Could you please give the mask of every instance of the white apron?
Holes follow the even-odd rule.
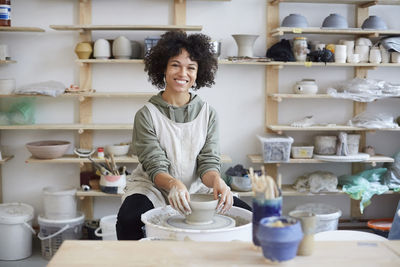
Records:
[[[183,182],[188,189],[190,194],[195,193],[211,193],[212,189],[207,188],[196,175],[197,165],[197,157],[205,143],[207,135],[209,116],[209,105],[205,103],[197,117],[191,122],[182,123],[174,122],[161,113],[152,103],[145,104],[151,115],[156,134],[161,146],[171,163],[169,173],[175,178]],[[127,184],[122,201],[128,196],[136,193],[146,195],[155,207],[165,206],[168,202],[168,193],[164,190],[156,188],[147,174],[143,169],[140,162],[137,167],[127,179]]]

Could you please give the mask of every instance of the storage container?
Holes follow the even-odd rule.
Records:
[[[337,136],[316,136],[314,140],[314,153],[320,155],[334,155],[336,154],[336,150]]]
[[[45,187],[42,192],[43,196],[44,212],[44,218],[56,220],[71,219],[76,218],[77,214],[77,206],[76,189],[72,187]]]
[[[341,210],[338,209],[332,206],[320,203],[309,203],[302,205],[296,207],[295,210],[300,210],[310,212],[316,214],[317,220],[315,233],[326,231],[338,230],[338,225],[339,219],[342,214]]]
[[[293,143],[293,138],[284,135],[272,134],[266,134],[262,136],[257,136],[260,140],[262,145],[262,149],[263,159],[264,163],[269,163],[288,162],[290,159],[291,144]]]
[[[39,215],[38,218],[38,222],[40,227],[40,231],[38,237],[41,241],[41,245],[42,257],[48,260],[53,256],[61,245],[64,240],[74,240],[81,239],[82,235],[82,228],[84,221],[84,213],[79,213],[78,217],[70,219],[59,220],[47,219]]]
[[[31,225],[34,214],[34,210],[32,206],[22,203],[5,203],[0,205],[0,260],[19,260],[31,256],[32,252],[32,234],[36,234]]]
[[[313,154],[314,146],[298,145],[291,147],[291,152],[292,158],[297,159],[307,159],[312,158]]]
[[[374,231],[375,234],[388,238],[389,233],[393,222],[393,218],[383,218],[385,219],[380,219],[370,220],[367,222],[367,226]]]

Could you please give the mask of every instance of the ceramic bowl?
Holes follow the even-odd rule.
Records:
[[[31,142],[26,144],[27,149],[30,151],[33,157],[41,159],[53,159],[62,157],[70,146],[70,142],[66,141],[48,140],[44,140],[46,141],[41,141]]]
[[[130,40],[124,36],[118,36],[114,41],[112,47],[112,53],[114,58],[119,59],[128,59],[131,57],[132,53],[132,49]]]
[[[277,262],[286,261],[292,259],[296,256],[299,245],[303,237],[300,221],[293,218],[282,216],[274,216],[272,217],[266,217],[261,219],[257,234],[257,236],[260,241],[264,257],[272,261]]]
[[[346,19],[342,16],[336,13],[332,13],[334,14],[331,14],[327,17],[324,20],[322,24],[322,28],[334,28],[341,29],[348,28],[348,24]]]
[[[363,29],[368,29],[383,30],[387,30],[387,26],[384,20],[378,16],[369,16],[363,23],[361,27]]]
[[[232,176],[230,186],[233,190],[241,192],[247,192],[252,190],[252,183],[250,178],[248,177],[236,176]]]
[[[98,39],[94,44],[94,57],[97,59],[108,59],[111,55],[110,47],[110,43],[105,39]]]
[[[185,222],[189,224],[211,224],[213,221],[213,217],[214,217],[218,202],[218,199],[215,200],[213,194],[190,194],[190,201],[189,205],[192,211],[191,214],[185,216]]]
[[[282,27],[289,27],[304,28],[308,27],[308,23],[307,19],[303,16],[299,14],[290,14],[284,18],[281,24]]]
[[[108,154],[112,154],[115,156],[123,156],[129,153],[130,144],[116,144],[114,145],[108,145],[105,147],[107,155]]]

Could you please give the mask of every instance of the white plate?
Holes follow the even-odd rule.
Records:
[[[337,162],[358,162],[367,160],[370,157],[369,154],[363,153],[357,153],[359,154],[345,156],[329,155],[320,155],[314,154],[314,159],[322,160],[326,161]]]

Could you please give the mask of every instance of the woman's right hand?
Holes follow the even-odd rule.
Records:
[[[191,213],[191,209],[189,205],[190,199],[190,195],[186,187],[181,181],[174,179],[174,181],[172,182],[168,197],[169,202],[172,207],[183,215],[187,215]]]

